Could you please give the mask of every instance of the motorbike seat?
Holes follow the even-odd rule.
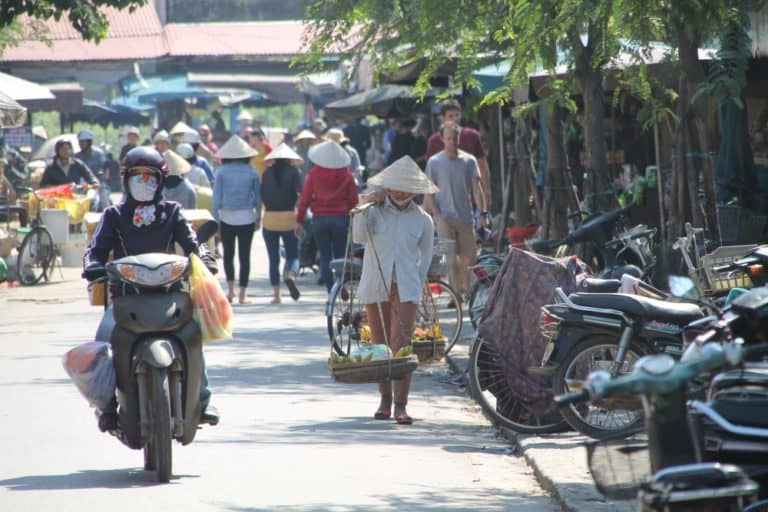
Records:
[[[615,279],[585,278],[581,284],[581,290],[588,293],[616,293],[621,285],[621,280]]]
[[[762,365],[758,367],[751,367],[723,372],[717,375],[713,380],[710,388],[711,404],[712,408],[729,421],[738,425],[768,429],[768,417],[765,413],[765,408],[768,401],[768,368]]]
[[[575,293],[570,295],[569,299],[576,305],[598,308],[618,310],[633,316],[651,320],[667,321],[678,324],[686,324],[691,321],[702,317],[704,314],[698,305],[685,303],[671,303],[659,300],[633,295],[613,293]]]

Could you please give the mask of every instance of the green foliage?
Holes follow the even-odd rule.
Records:
[[[132,12],[136,7],[146,4],[147,0],[37,0],[33,1],[25,0],[3,0],[0,12],[0,30],[10,27],[19,16],[26,15],[39,20],[45,20],[51,18],[58,20],[66,13],[69,20],[73,26],[86,40],[99,41],[106,37],[108,28],[108,19],[98,10],[102,7],[115,7],[121,9],[127,8]]]

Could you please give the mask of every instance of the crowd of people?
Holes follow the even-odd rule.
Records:
[[[469,292],[468,268],[476,255],[475,229],[489,225],[490,197],[484,147],[477,131],[460,125],[460,104],[450,100],[442,103],[440,131],[430,135],[424,122],[396,118],[385,126],[371,127],[358,119],[342,127],[329,127],[320,119],[290,135],[273,148],[263,128],[248,115],[239,116],[240,129],[219,147],[209,126],[204,124],[195,129],[181,120],[168,130],[155,131],[147,145],[138,145],[142,133],[133,127],[125,131],[126,143],[121,150],[123,201],[108,209],[89,249],[88,258],[103,260],[106,247],[114,247],[118,239],[137,246],[137,251],[122,245],[125,254],[142,252],[156,230],[164,241],[175,240],[186,251],[209,256],[187,238],[194,235],[167,221],[187,209],[208,208],[218,223],[228,301],[247,305],[253,237],[260,229],[267,249],[273,305],[282,302],[280,284],[284,284],[293,300],[298,300],[299,246],[309,224],[319,257],[320,280],[329,292],[334,282],[330,261],[345,257],[348,242],[366,246],[358,297],[365,306],[375,343],[388,343],[393,351],[410,342],[422,288],[430,264],[434,235],[455,241],[455,256],[449,278],[460,296]],[[70,143],[62,140],[55,146],[56,157],[44,172],[42,185],[84,181],[95,187],[108,179],[105,156],[93,147],[93,134],[85,131],[77,135],[81,151],[73,156]],[[380,385],[381,401],[374,417],[378,419],[393,417],[401,424],[412,422],[406,410],[410,378],[397,383]],[[281,244],[285,261],[281,271]]]

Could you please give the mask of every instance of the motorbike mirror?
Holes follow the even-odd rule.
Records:
[[[691,278],[684,276],[673,276],[668,277],[668,286],[671,294],[677,297],[694,299],[698,298],[698,295],[695,283]]]

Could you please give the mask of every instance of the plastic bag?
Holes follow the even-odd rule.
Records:
[[[109,343],[95,341],[80,345],[70,350],[63,356],[62,361],[64,368],[81,394],[87,399],[91,406],[103,411],[114,397],[116,388],[116,377]]]
[[[218,281],[208,269],[197,255],[191,254],[190,295],[194,308],[194,317],[199,324],[201,329],[203,343],[232,337],[232,328],[233,314],[231,305],[228,300]]]

